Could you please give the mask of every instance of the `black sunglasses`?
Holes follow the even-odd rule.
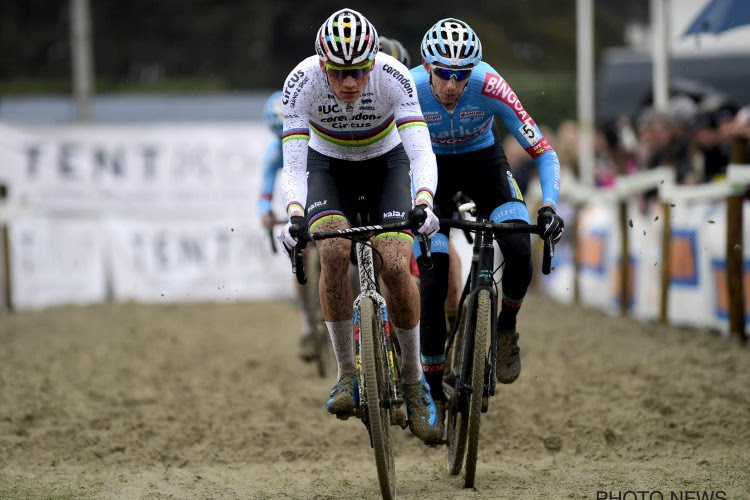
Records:
[[[439,78],[446,81],[454,78],[458,81],[463,81],[470,77],[472,70],[470,69],[452,69],[434,66],[432,68],[432,73]]]

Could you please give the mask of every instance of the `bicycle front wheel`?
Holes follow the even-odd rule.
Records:
[[[383,354],[381,324],[372,300],[366,297],[360,304],[360,327],[362,364],[364,377],[363,383],[366,402],[366,414],[371,441],[374,452],[381,494],[384,500],[393,500],[395,496],[395,467],[390,437],[390,412],[381,402],[384,398],[389,398],[389,391],[388,380],[389,374]]]
[[[468,412],[464,400],[459,396],[458,386],[463,380],[464,369],[461,363],[466,331],[469,301],[464,301],[455,338],[451,348],[446,357],[446,373],[451,382],[444,381],[443,386],[448,399],[446,407],[447,449],[447,470],[452,475],[458,475],[462,469],[465,453],[467,436]]]
[[[468,443],[467,443],[464,487],[469,488],[473,487],[475,478],[479,439],[480,420],[485,381],[487,345],[487,340],[491,333],[491,326],[492,322],[490,292],[482,289],[477,296],[477,309],[472,360],[471,394],[469,400],[468,425]]]

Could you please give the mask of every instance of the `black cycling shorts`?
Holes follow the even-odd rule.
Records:
[[[410,183],[410,162],[401,143],[388,152],[378,157],[367,160],[355,161],[342,160],[330,157],[308,148],[307,170],[308,174],[307,182],[308,186],[306,215],[310,229],[315,231],[315,226],[324,221],[343,217],[347,219],[351,225],[395,223],[403,221],[412,206]],[[357,215],[361,209],[366,219],[358,220]]]
[[[437,155],[438,175],[438,184],[434,199],[434,211],[440,217],[450,218],[457,207],[452,197],[459,191],[471,198],[476,204],[478,216],[488,219],[496,208],[506,203],[514,201],[524,203],[522,194],[511,174],[508,162],[503,149],[499,142],[494,145],[475,151],[453,155]],[[447,236],[450,228],[446,227],[439,231]]]

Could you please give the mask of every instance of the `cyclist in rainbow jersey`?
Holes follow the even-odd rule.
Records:
[[[393,57],[378,52],[378,38],[375,28],[361,13],[343,8],[329,17],[319,29],[316,39],[316,55],[305,59],[294,68],[286,80],[283,90],[284,118],[282,183],[290,221],[278,237],[289,250],[297,243],[290,230],[292,225],[309,227],[312,232],[346,228],[354,224],[356,203],[360,196],[365,196],[371,224],[380,224],[402,221],[415,203],[423,207],[428,217],[418,232],[432,236],[438,229],[437,219],[432,210],[432,199],[437,183],[435,158],[409,70]],[[437,440],[437,412],[421,369],[419,331],[419,294],[409,272],[410,247],[414,238],[407,232],[381,234],[372,242],[382,258],[380,276],[386,286],[391,319],[401,348],[404,395],[411,431],[426,442]],[[343,238],[318,241],[321,264],[320,289],[321,303],[338,365],[338,381],[330,393],[326,408],[333,414],[348,414],[356,408],[358,395],[354,356],[352,310],[353,293],[347,275],[351,243]],[[415,189],[414,201],[411,195],[410,173]]]

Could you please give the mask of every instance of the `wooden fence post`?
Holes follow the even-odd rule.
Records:
[[[580,215],[582,205],[576,203],[575,207],[573,225],[573,231],[570,236],[573,243],[573,303],[577,305],[581,303],[581,280],[578,278],[581,274],[581,246],[578,240],[578,226],[581,219]]]
[[[742,344],[746,344],[748,339],[745,329],[745,316],[743,248],[743,195],[737,195],[727,198],[727,227],[726,250],[726,266],[729,303],[729,327],[730,335],[735,335]],[[735,138],[733,142],[731,159],[733,163],[741,164],[747,161],[748,151],[748,139]]]
[[[0,218],[0,278],[2,282],[0,284],[0,313],[7,313],[12,309],[11,294],[11,280],[10,257],[9,232],[7,222]],[[0,205],[4,204],[7,199],[7,186],[0,183]]]
[[[625,317],[628,313],[629,307],[630,262],[629,261],[629,224],[627,210],[627,202],[623,200],[619,200],[619,217],[621,237],[621,251],[620,274],[619,292],[620,298],[619,304],[620,314]]]
[[[669,289],[671,274],[671,207],[670,203],[662,203],[663,215],[662,248],[661,288],[660,299],[660,322],[664,324],[668,324],[668,311]]]

